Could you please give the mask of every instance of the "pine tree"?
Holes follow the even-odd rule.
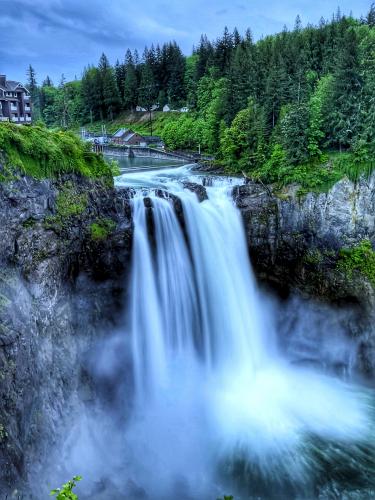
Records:
[[[124,95],[124,89],[125,83],[126,71],[125,64],[120,63],[117,59],[115,66],[115,74],[117,86],[121,97]]]
[[[233,56],[228,79],[228,96],[229,100],[228,107],[228,113],[226,119],[227,123],[230,123],[236,114],[241,110],[247,107],[249,97],[255,97],[256,80],[255,75],[256,75],[255,62],[253,54],[253,46],[248,42],[239,44],[236,49]]]
[[[222,37],[218,39],[215,45],[215,52],[214,59],[215,65],[218,69],[221,75],[227,75],[229,71],[232,53],[234,46],[233,39],[233,35],[229,31],[227,27],[225,27]]]
[[[136,107],[138,100],[138,83],[137,74],[134,62],[133,57],[130,50],[127,50],[125,58],[125,72],[124,89],[123,96],[124,108],[127,110],[132,110]]]
[[[185,101],[186,97],[185,84],[184,80],[185,76],[185,59],[180,49],[175,42],[171,46],[171,54],[169,63],[170,65],[170,70],[169,79],[168,83],[167,90],[168,99],[172,107],[180,107]]]
[[[50,77],[47,75],[45,79],[42,84],[42,87],[53,87],[53,83]]]
[[[30,64],[27,70],[27,86],[30,93],[31,101],[33,108],[34,119],[41,119],[40,105],[39,94],[39,89],[37,84],[36,73],[34,69],[31,64]]]
[[[335,105],[332,110],[330,118],[331,132],[330,143],[339,145],[340,150],[343,148],[349,148],[357,131],[360,105],[360,93],[362,85],[359,68],[358,47],[357,35],[355,30],[351,28],[346,30],[338,57],[338,63],[334,73],[333,94],[332,98]]]
[[[154,77],[153,73],[149,65],[143,63],[141,69],[141,74],[140,83],[138,91],[138,101],[139,105],[143,107],[149,112],[155,102],[157,95],[157,89],[155,84]]]
[[[375,27],[375,3],[372,3],[369,13],[368,13],[366,18],[366,22],[371,28]]]
[[[308,137],[306,133],[309,123],[309,119],[308,108],[305,103],[296,103],[298,104],[291,105],[281,120],[280,128],[282,145],[290,165],[294,165],[301,164],[307,161],[309,157],[308,144]]]
[[[120,109],[121,105],[121,100],[116,80],[115,73],[104,53],[103,53],[99,61],[98,69],[99,71],[101,87],[101,102],[102,116],[113,120],[114,117]]]

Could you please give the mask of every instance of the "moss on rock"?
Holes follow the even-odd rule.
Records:
[[[93,153],[89,144],[84,143],[71,132],[51,131],[42,126],[18,126],[11,123],[3,122],[0,126],[0,149],[3,153],[0,170],[0,181],[5,181],[17,178],[21,173],[37,179],[50,178],[56,178],[63,174],[73,173],[92,178],[104,178],[109,182],[113,182],[111,168],[101,155]]]
[[[358,272],[367,278],[375,289],[375,252],[369,239],[364,239],[358,244],[351,248],[345,248],[340,251],[338,265],[337,263],[339,269],[347,274],[350,279],[352,277],[354,272]]]
[[[90,225],[90,236],[93,241],[101,241],[107,239],[110,234],[112,233],[116,226],[115,222],[111,219],[99,219]]]

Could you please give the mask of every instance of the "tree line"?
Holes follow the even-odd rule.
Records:
[[[318,25],[303,26],[298,16],[294,28],[254,42],[250,29],[241,35],[236,28],[232,33],[226,27],[222,36],[212,42],[203,34],[191,55],[185,57],[176,42],[145,49],[141,57],[134,51],[127,50],[123,61],[112,66],[103,53],[97,66],[85,67],[81,80],[66,83],[63,78],[57,87],[48,78],[38,87],[33,67],[28,69],[28,81],[36,113],[47,125],[67,127],[75,123],[86,123],[98,120],[111,120],[124,111],[134,110],[137,105],[149,110],[156,102],[160,105],[169,104],[172,109],[187,105],[190,112],[170,121],[163,129],[163,137],[169,147],[195,149],[200,145],[204,150],[215,154],[234,169],[250,170],[268,162],[270,169],[282,164],[297,165],[309,161],[319,160],[326,151],[350,151],[361,161],[370,161],[375,155],[375,6],[372,5],[366,17],[359,19],[342,15],[339,10],[329,21],[322,18]]]

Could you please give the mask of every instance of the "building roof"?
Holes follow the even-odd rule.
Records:
[[[13,92],[18,89],[19,86],[22,90],[23,90],[28,93],[27,89],[19,82],[15,81],[6,80],[5,85],[0,85],[0,89],[4,91],[13,91]]]
[[[123,138],[125,142],[128,142],[135,134],[136,136],[136,133],[131,131],[129,131],[129,133]]]
[[[117,130],[113,136],[113,138],[120,138],[124,135],[129,132],[129,129],[123,128],[121,128]]]

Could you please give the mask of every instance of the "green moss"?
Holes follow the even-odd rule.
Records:
[[[351,248],[342,249],[339,254],[338,268],[347,274],[350,279],[354,272],[358,272],[365,276],[369,280],[373,287],[375,287],[375,251],[373,250],[371,242],[367,239],[363,240],[357,245]]]
[[[35,226],[36,222],[34,219],[30,218],[29,218],[21,223],[24,228],[31,228]]]
[[[62,218],[66,218],[74,216],[80,215],[86,210],[88,203],[88,198],[86,193],[78,194],[72,182],[69,181],[64,184],[57,197],[56,202],[57,215]]]
[[[59,192],[56,199],[56,214],[46,218],[44,224],[47,229],[62,228],[69,224],[70,220],[83,214],[88,206],[88,195],[85,193],[79,193],[74,184],[70,181],[64,183]]]
[[[320,265],[323,261],[323,256],[321,252],[317,249],[309,249],[306,253],[303,260],[307,264],[313,265],[316,266]]]
[[[113,232],[116,226],[115,222],[110,219],[99,219],[90,225],[90,236],[93,241],[101,241],[107,239],[109,235]]]
[[[0,125],[0,150],[5,154],[0,171],[0,181],[6,181],[16,177],[22,173],[38,179],[59,177],[61,174],[74,173],[93,178],[104,178],[111,181],[112,175],[110,167],[102,156],[92,152],[89,144],[85,144],[71,132],[51,131],[41,126],[18,126],[3,121]]]

